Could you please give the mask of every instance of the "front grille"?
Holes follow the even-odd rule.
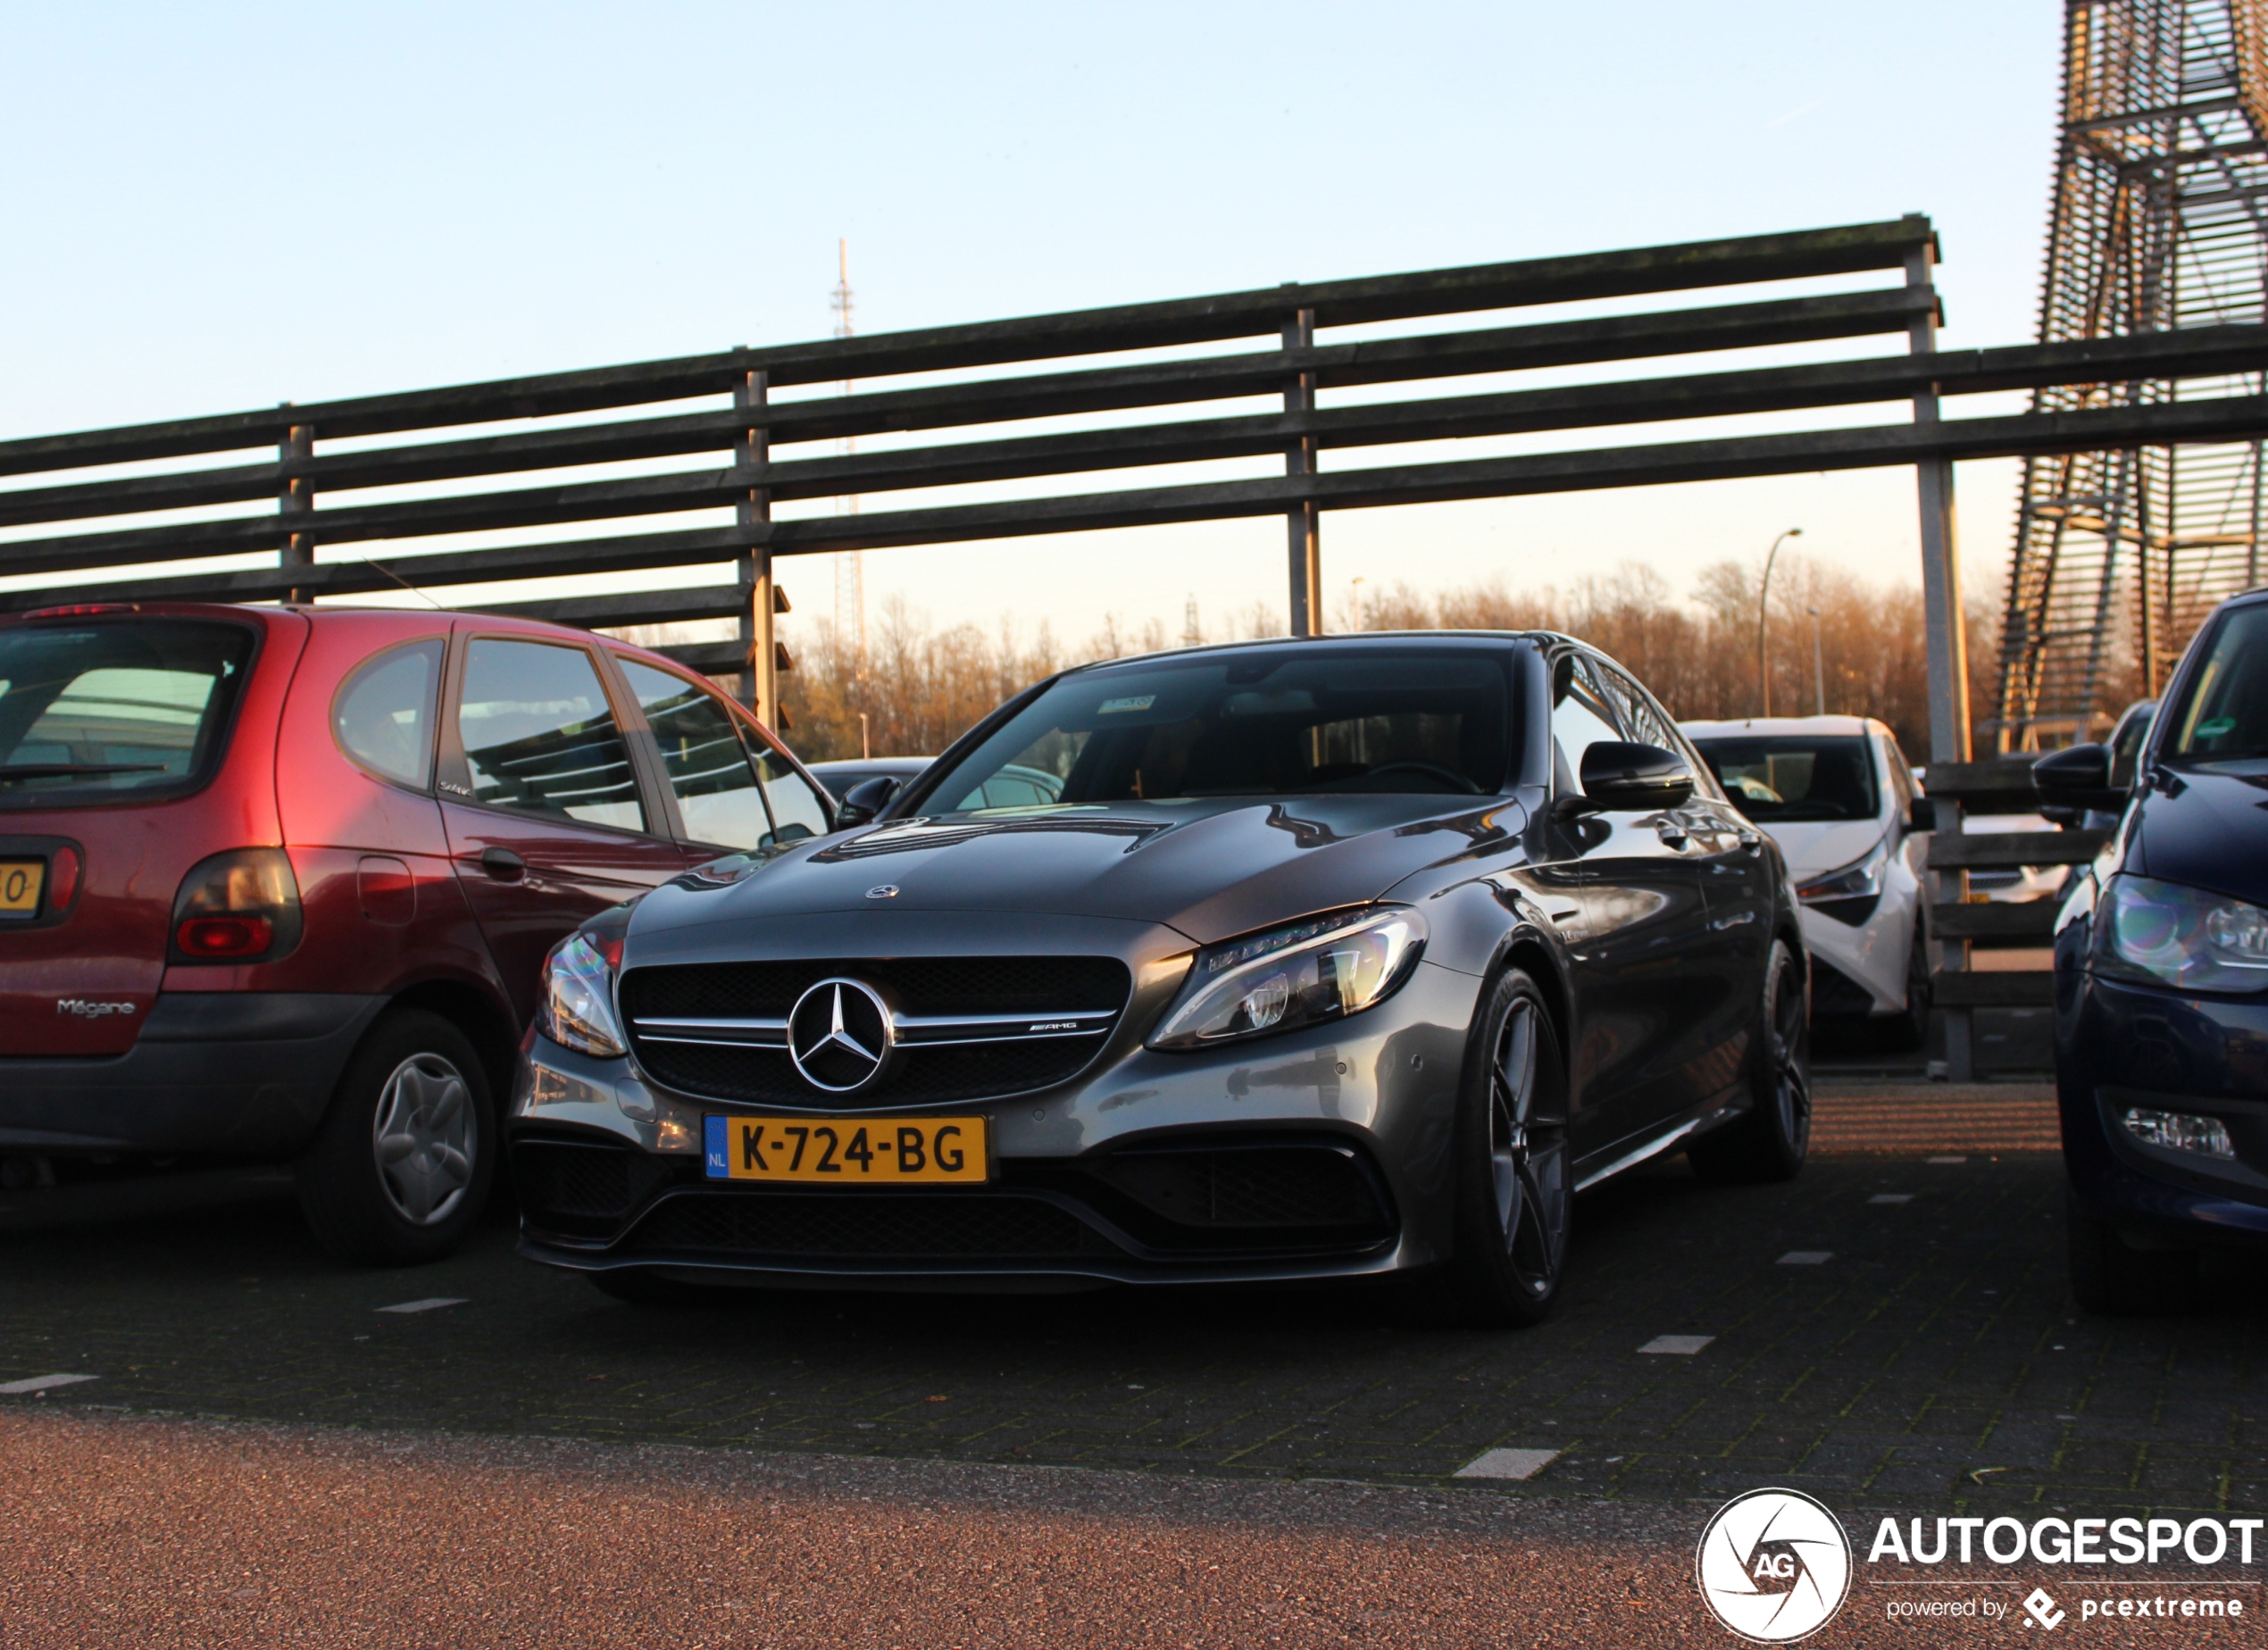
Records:
[[[621,980],[621,999],[640,1062],[658,1082],[680,1091],[746,1103],[868,1106],[963,1101],[1025,1092],[1069,1080],[1094,1059],[1127,1002],[1132,979],[1124,963],[1103,957],[984,956],[965,958],[830,959],[656,967],[632,970]],[[1109,1016],[1086,1021],[1082,1035],[927,1043],[906,1038],[884,1079],[850,1096],[831,1094],[805,1082],[784,1047],[784,1021],[805,990],[830,976],[862,980],[879,989],[910,1020],[986,1015],[1030,1021],[1071,1014]],[[774,1029],[705,1041],[671,1040],[639,1030],[639,1023],[661,1020],[769,1021]]]
[[[512,1153],[514,1188],[527,1220],[537,1228],[570,1236],[597,1238],[611,1236],[660,1188],[688,1172],[691,1160],[668,1158],[603,1144],[536,1139],[515,1142]]]
[[[743,1194],[683,1195],[663,1202],[638,1225],[626,1247],[642,1254],[763,1256],[871,1260],[1021,1260],[1116,1254],[1116,1248],[1070,1212],[1040,1199],[993,1194]]]

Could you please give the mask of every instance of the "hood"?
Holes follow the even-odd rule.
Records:
[[[1792,878],[1799,883],[1852,864],[1868,854],[1883,837],[1886,828],[1884,820],[1872,820],[1781,822],[1764,828],[1781,849]]]
[[[2268,762],[2214,763],[2213,769],[2186,768],[2153,785],[2138,802],[2127,840],[2126,868],[2158,879],[2268,905]]]
[[[1469,853],[1478,840],[1509,839],[1525,820],[1520,804],[1498,797],[1446,814],[1444,797],[1363,796],[1258,801],[1243,798],[1038,809],[984,816],[894,821],[803,846],[763,861],[725,887],[696,873],[663,887],[639,903],[635,927],[641,935],[706,924],[852,912],[1022,913],[1123,920],[1167,925],[1203,945],[1321,911],[1372,901],[1424,867]],[[722,862],[719,876],[746,862]]]

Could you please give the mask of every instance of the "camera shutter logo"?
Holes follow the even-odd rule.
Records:
[[[889,1006],[874,988],[856,979],[832,978],[815,983],[798,998],[788,1020],[789,1053],[796,1069],[814,1087],[833,1094],[850,1094],[878,1081],[889,1064],[895,1043],[895,1028]]]
[[[1852,1555],[1847,1536],[1838,1518],[1818,1500],[1789,1489],[1766,1488],[1749,1492],[1728,1503],[1707,1522],[1696,1553],[1697,1581],[1703,1599],[1722,1624],[1739,1636],[1757,1643],[1785,1643],[1805,1638],[1827,1624],[1845,1600],[1851,1580]]]

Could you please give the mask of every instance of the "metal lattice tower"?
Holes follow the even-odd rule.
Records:
[[[838,646],[853,648],[855,677],[863,681],[865,676],[868,644],[863,552],[854,551],[835,554],[835,621]],[[847,278],[846,239],[838,240],[838,283],[830,295],[830,308],[836,316],[833,336],[839,340],[854,337],[854,295]],[[855,495],[836,500],[837,514],[856,514],[859,510]],[[838,449],[845,456],[855,453],[855,438],[842,438]],[[848,380],[842,384],[842,394],[850,395],[854,386]]]
[[[2268,252],[2268,0],[2067,0],[2062,138],[2047,243],[2039,338],[2051,343],[2264,319],[2264,259]],[[2005,616],[1996,732],[2001,751],[2036,749],[2097,734],[2129,698],[2155,692],[2202,616],[2224,595],[2261,582],[2261,442],[2040,457],[2028,460]],[[2262,374],[2244,378],[2055,388],[2036,393],[2035,411],[2261,394]]]

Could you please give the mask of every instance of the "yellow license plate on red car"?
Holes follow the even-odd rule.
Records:
[[[35,915],[39,908],[46,868],[45,862],[38,860],[0,861],[0,915]]]
[[[981,1184],[992,1178],[988,1121],[982,1115],[881,1119],[865,1122],[775,1116],[711,1115],[705,1119],[705,1173],[708,1179],[818,1185]]]

